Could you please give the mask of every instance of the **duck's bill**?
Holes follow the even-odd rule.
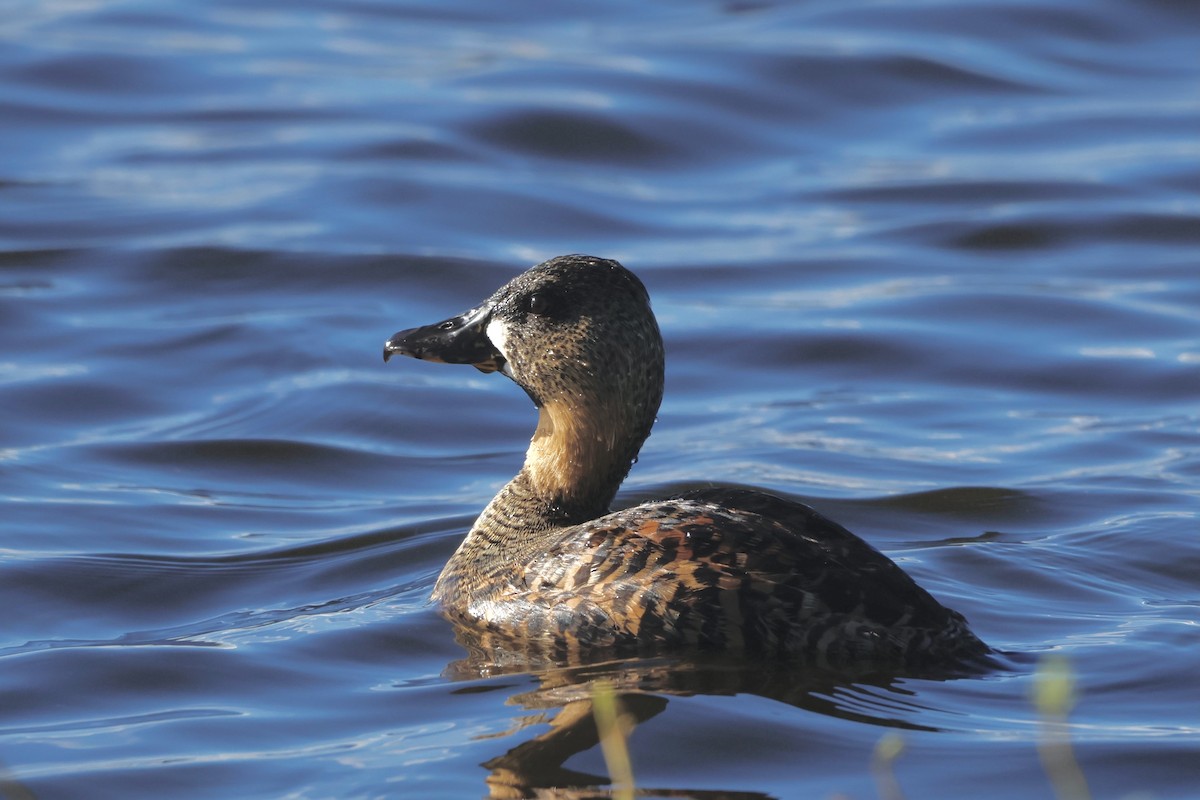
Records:
[[[487,335],[486,328],[490,315],[490,307],[484,305],[436,324],[399,331],[389,338],[384,347],[383,356],[385,363],[394,355],[402,355],[421,360],[457,364],[469,364],[484,372],[494,372],[503,369],[506,360]]]

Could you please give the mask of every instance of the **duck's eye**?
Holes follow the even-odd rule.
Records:
[[[551,312],[553,303],[553,299],[549,294],[542,292],[538,292],[530,295],[527,301],[528,309],[530,313],[540,316],[544,316]]]

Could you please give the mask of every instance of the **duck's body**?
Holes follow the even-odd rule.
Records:
[[[384,353],[473,365],[486,372],[501,370],[524,388],[539,409],[539,422],[522,469],[485,509],[439,577],[432,596],[452,620],[545,652],[577,657],[592,652],[647,652],[680,647],[780,655],[827,666],[949,667],[988,652],[960,615],[942,606],[891,561],[850,532],[806,506],[752,490],[708,489],[611,513],[607,509],[650,430],[662,396],[663,348],[645,289],[635,276],[614,261],[567,255],[541,264],[514,279],[476,309],[436,325],[399,332],[388,341]]]

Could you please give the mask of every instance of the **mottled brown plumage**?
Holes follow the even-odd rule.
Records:
[[[663,392],[662,340],[642,283],[615,261],[565,255],[527,270],[473,310],[438,324],[399,332],[386,343],[384,354],[473,365],[485,372],[501,370],[521,386],[539,409],[539,421],[522,470],[486,507],[438,579],[433,596],[450,619],[512,647],[550,657],[575,660],[601,653],[649,653],[671,647],[782,656],[813,665],[894,668],[950,667],[988,652],[960,615],[939,604],[894,563],[853,534],[804,505],[754,491],[711,488],[609,514],[608,507],[652,426]]]

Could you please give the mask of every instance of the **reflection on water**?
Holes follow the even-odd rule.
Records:
[[[751,694],[817,714],[903,730],[936,731],[910,720],[889,716],[888,709],[911,704],[912,695],[896,688],[894,676],[868,671],[856,675],[797,668],[784,663],[747,664],[744,659],[728,657],[677,656],[568,665],[542,665],[532,669],[537,688],[508,696],[507,703],[528,712],[515,719],[512,729],[487,737],[509,748],[483,763],[490,798],[564,798],[608,796],[601,788],[609,783],[608,777],[564,768],[565,761],[599,744],[595,707],[598,692],[613,692],[619,708],[628,716],[630,747],[638,747],[637,726],[666,711],[672,696],[717,695],[730,697]],[[459,629],[458,640],[472,655],[447,667],[446,677],[459,680],[527,673],[533,665],[522,663],[522,655],[480,643],[477,633]],[[768,793],[651,787],[638,784],[638,797],[769,798]],[[847,694],[857,695],[861,702],[850,705],[843,700]],[[885,700],[871,693],[872,688],[890,697]],[[524,739],[514,746],[508,743],[512,738]]]

